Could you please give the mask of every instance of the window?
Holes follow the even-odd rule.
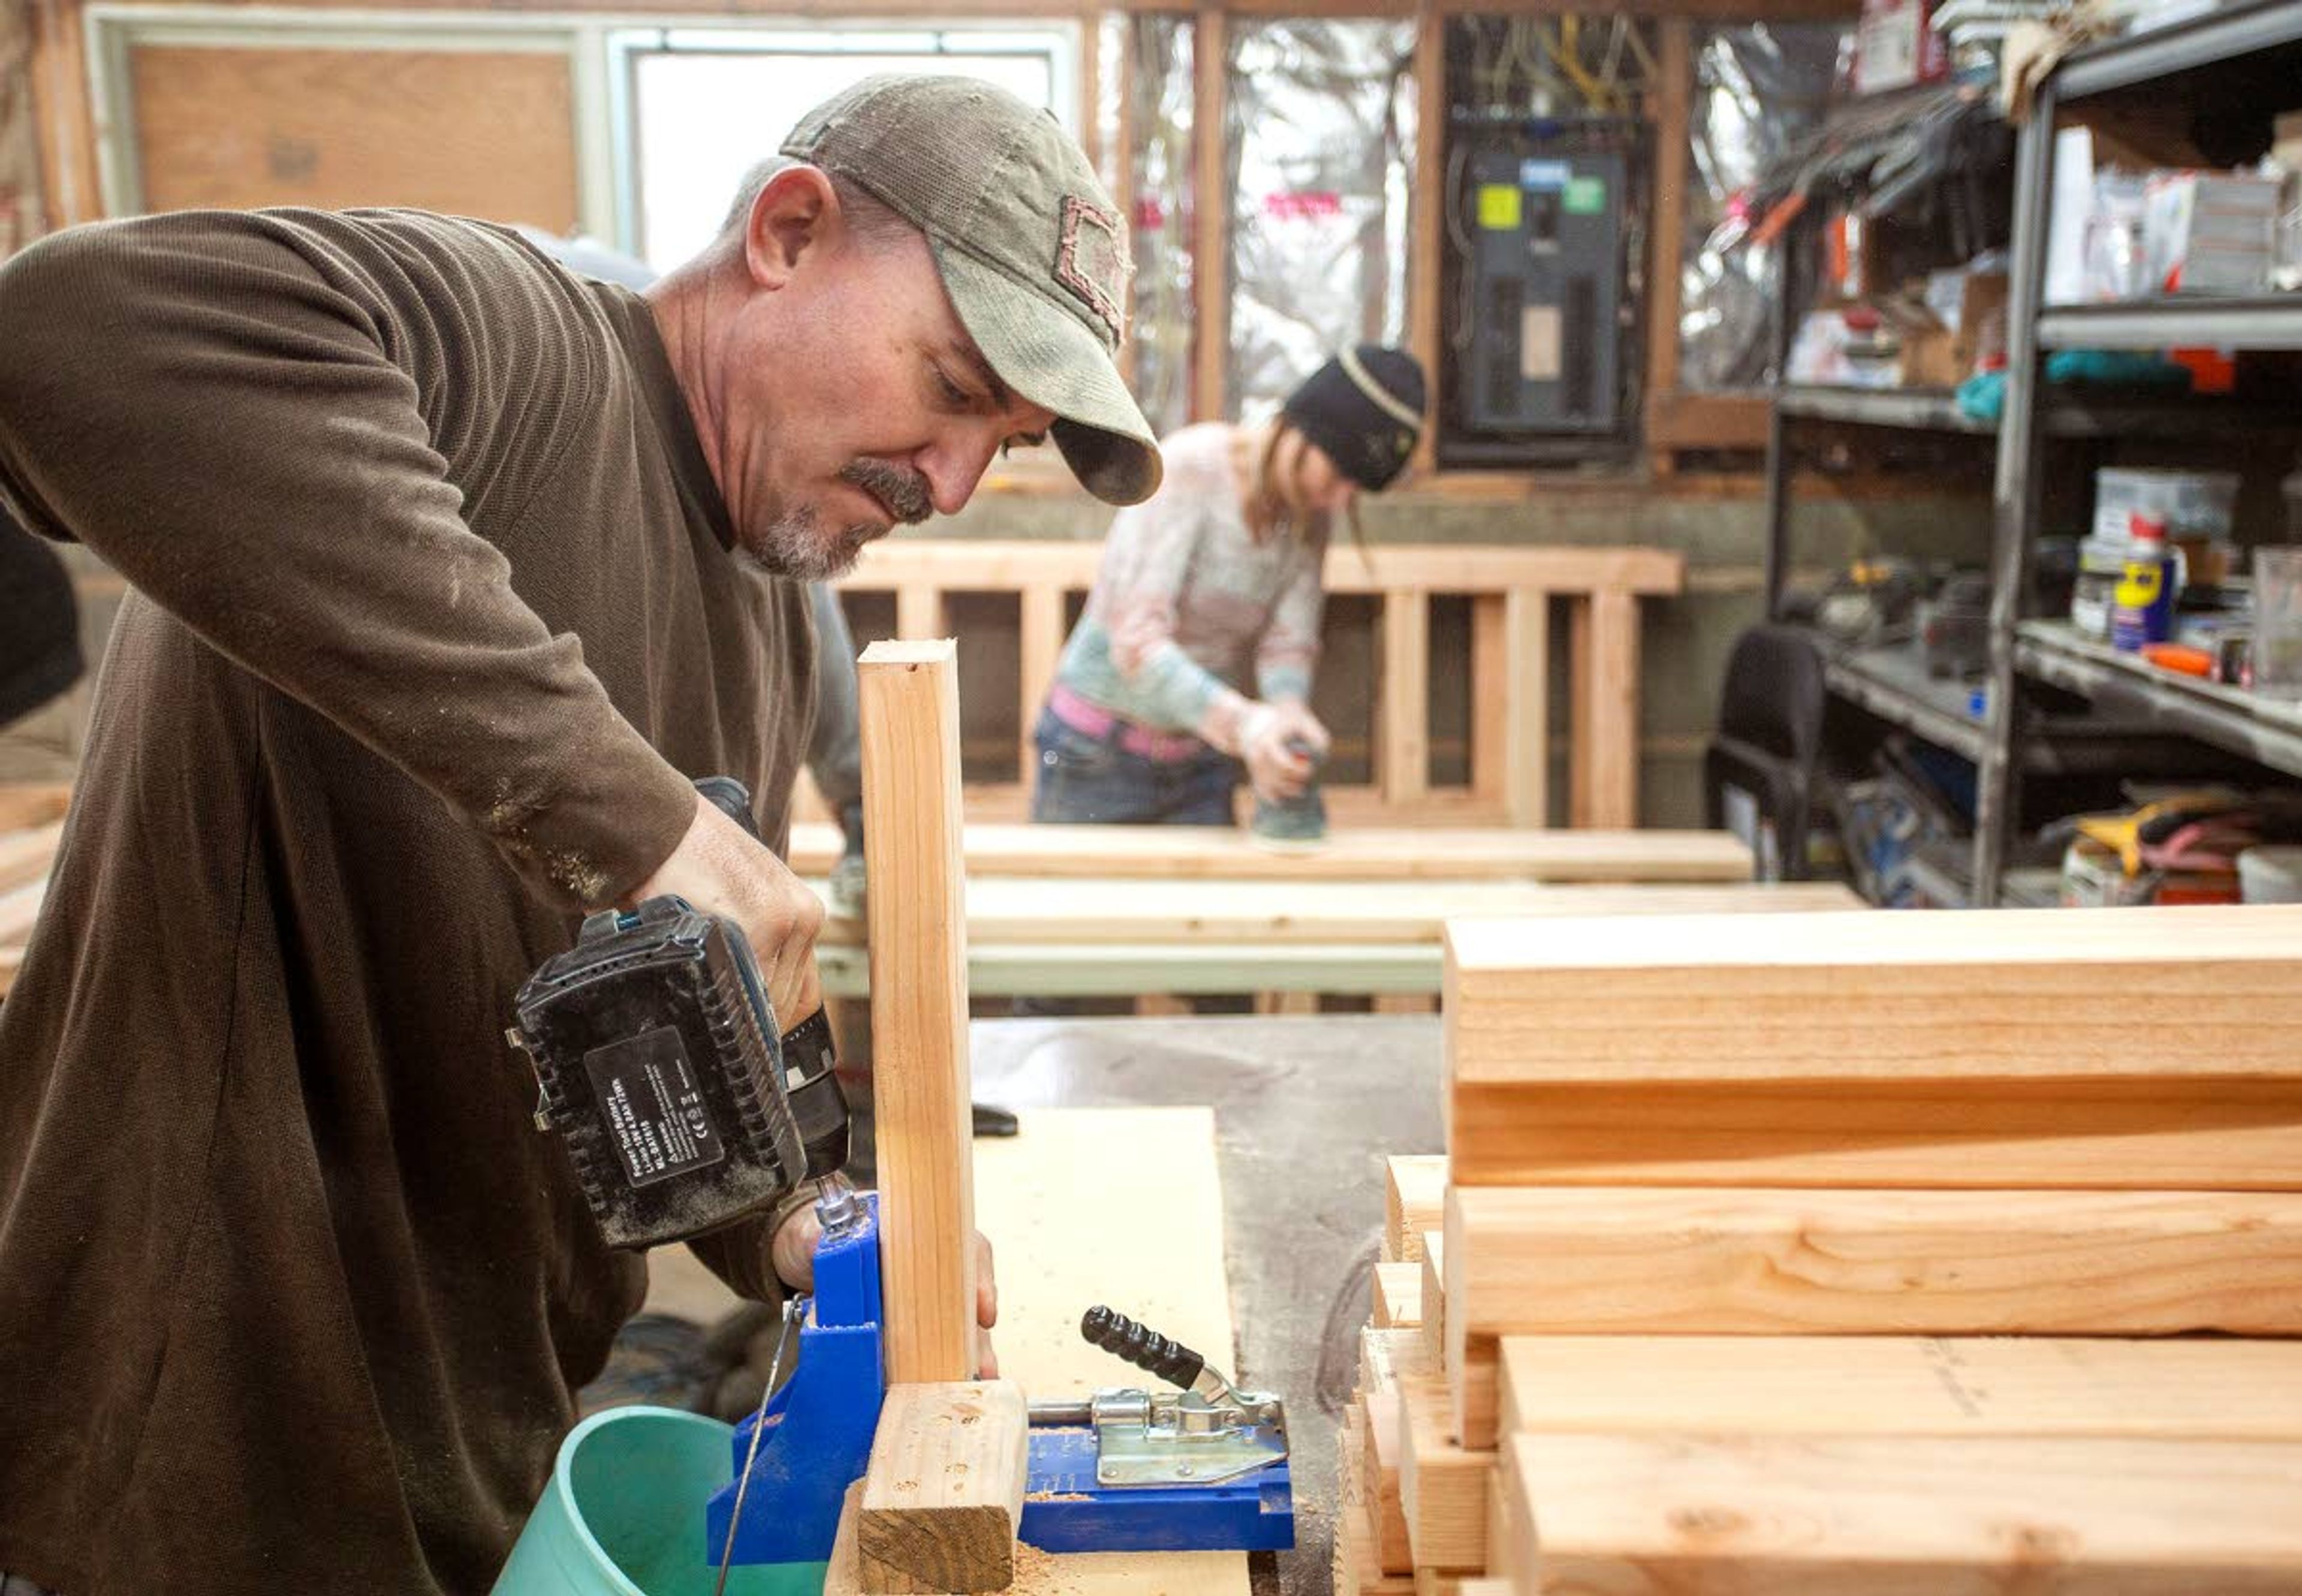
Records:
[[[626,109],[618,130],[625,147],[618,164],[626,187],[618,207],[626,244],[660,271],[689,259],[717,233],[743,176],[756,161],[772,154],[803,112],[864,76],[879,72],[959,73],[980,77],[1054,113],[1076,133],[1078,36],[1071,27],[1021,29],[994,27],[810,30],[766,27],[727,30],[651,29],[618,33],[609,46]]]

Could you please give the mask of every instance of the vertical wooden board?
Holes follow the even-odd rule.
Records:
[[[1004,1590],[1014,1582],[1014,1537],[1021,1513],[1028,1473],[1028,1415],[1022,1389],[1010,1381],[890,1385],[878,1421],[865,1480],[857,1535],[859,1565],[865,1589],[878,1596],[891,1592],[978,1592]]]
[[[129,61],[143,208],[152,211],[206,207],[407,206],[567,231],[578,222],[572,80],[568,58],[552,52],[239,47],[141,45],[131,48]]]
[[[1575,744],[1577,826],[1630,828],[1637,824],[1640,682],[1638,599],[1626,590],[1600,589],[1578,609],[1575,698],[1578,707]]]
[[[1372,1012],[1383,1015],[1424,1015],[1435,1013],[1437,1010],[1436,996],[1428,993],[1397,992],[1372,994]]]
[[[962,1381],[974,1374],[976,1264],[955,644],[947,641],[872,643],[858,665],[868,866],[874,890],[867,897],[887,1375],[892,1383]]]
[[[942,589],[921,584],[906,584],[896,590],[897,634],[905,642],[928,641],[946,634]]]
[[[1034,740],[1036,723],[1056,675],[1060,656],[1065,643],[1063,592],[1051,583],[1023,587],[1020,595],[1019,772],[1021,781],[1029,788],[1036,784],[1038,754]]]
[[[1488,1484],[1497,1459],[1493,1450],[1472,1450],[1458,1443],[1452,1436],[1449,1391],[1443,1382],[1424,1377],[1401,1380],[1397,1397],[1397,1420],[1400,1447],[1400,1491],[1402,1508],[1416,1566],[1456,1571],[1476,1571],[1485,1567],[1488,1537],[1487,1508]]]
[[[1386,1212],[1385,1257],[1391,1262],[1419,1262],[1423,1232],[1441,1229],[1444,1219],[1444,1196],[1448,1175],[1448,1160],[1444,1155],[1395,1155],[1386,1159]]]
[[[1406,806],[1421,801],[1428,794],[1429,594],[1416,589],[1393,589],[1384,595],[1382,616],[1382,677],[1380,727],[1382,793],[1385,803]]]
[[[1469,660],[1471,790],[1480,802],[1505,806],[1508,799],[1508,768],[1506,757],[1512,684],[1508,673],[1506,596],[1499,592],[1470,595],[1470,642]]]
[[[1518,1511],[1532,1523],[1539,1561],[1513,1567],[1518,1591],[1605,1591],[1611,1596],[1688,1596],[1757,1591],[1873,1596],[1966,1596],[2032,1590],[2084,1596],[2287,1596],[2302,1587],[2302,1443],[2004,1438],[1517,1435],[1511,1440]]]
[[[1441,372],[1442,310],[1440,303],[1442,244],[1445,140],[1449,104],[1447,92],[1445,16],[1433,0],[1424,0],[1418,10],[1414,71],[1416,88],[1415,190],[1410,201],[1409,341],[1435,394]],[[1416,473],[1429,472],[1435,463],[1435,427],[1425,424],[1410,465]]]
[[[1651,272],[1646,279],[1652,291],[1643,321],[1649,343],[1645,393],[1650,440],[1659,436],[1656,420],[1677,399],[1680,382],[1682,262],[1691,150],[1689,115],[1694,80],[1690,40],[1693,25],[1684,16],[1667,16],[1657,19],[1658,63],[1650,106],[1655,138]],[[1671,451],[1666,446],[1655,451],[1665,461]]]
[[[1504,596],[1503,651],[1506,665],[1503,681],[1486,690],[1502,697],[1508,717],[1504,743],[1508,809],[1511,824],[1525,828],[1550,825],[1550,593],[1538,588],[1513,588]]]
[[[1227,13],[1208,0],[1203,0],[1196,13],[1192,57],[1194,69],[1192,284],[1194,316],[1192,351],[1194,421],[1214,421],[1226,418],[1230,352],[1231,206],[1233,191],[1226,147],[1229,47]]]

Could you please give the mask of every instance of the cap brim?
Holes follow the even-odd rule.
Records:
[[[1115,505],[1135,504],[1149,498],[1161,483],[1163,465],[1155,437],[1104,345],[1082,323],[1001,272],[932,236],[929,240],[945,287],[966,329],[1001,380],[1017,394],[1056,415],[1052,435],[1066,462],[1082,485],[1098,499]]]

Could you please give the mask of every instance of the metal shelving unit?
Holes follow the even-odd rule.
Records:
[[[2208,743],[2290,775],[2302,777],[2302,701],[2265,697],[2235,687],[2158,670],[2142,660],[2079,634],[2067,621],[2031,620],[2019,624],[2015,643],[2015,668],[2024,676],[2084,695],[2099,706],[2155,729]]]
[[[2084,639],[2067,626],[2022,616],[2038,525],[2043,441],[2053,429],[2053,408],[2041,399],[2044,353],[2061,348],[2214,347],[2302,350],[2302,296],[2189,299],[2071,307],[2043,306],[2046,215],[2052,195],[2054,140],[2060,109],[2071,100],[2138,91],[2155,105],[2209,92],[2220,112],[2262,115],[2302,101],[2302,4],[2291,0],[2253,0],[2162,30],[2135,35],[2072,55],[2041,87],[2017,143],[2013,236],[2008,298],[2009,365],[1995,478],[1990,684],[1979,773],[1973,900],[1983,906],[2002,901],[2009,843],[2017,824],[2016,782],[2028,732],[2018,699],[2024,681],[2041,681],[2090,698],[2100,707],[2295,774],[2302,774],[2302,713],[2230,688],[2172,676]]]

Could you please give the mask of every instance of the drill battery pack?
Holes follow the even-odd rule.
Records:
[[[829,1028],[819,1013],[779,1041],[753,957],[739,931],[676,896],[659,896],[629,911],[603,911],[586,918],[575,947],[546,962],[519,990],[512,1040],[529,1053],[541,1088],[537,1122],[562,1136],[583,1191],[610,1246],[641,1248],[707,1233],[768,1209],[810,1173],[811,1155],[836,1167],[845,1158],[846,1118],[832,1069]],[[837,1147],[810,1147],[829,1132],[802,1124],[805,1108],[828,1092],[836,1111]]]

